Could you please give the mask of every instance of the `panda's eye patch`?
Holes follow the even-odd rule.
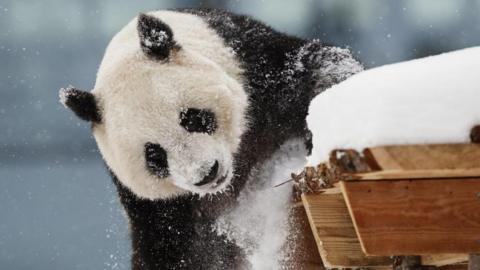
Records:
[[[206,109],[188,108],[180,112],[180,125],[185,128],[189,132],[193,132],[206,133],[210,135],[214,133],[217,128],[217,124],[216,120],[215,115],[212,111]]]
[[[147,168],[154,174],[159,177],[163,178],[168,176],[169,174],[167,155],[166,151],[158,144],[154,144],[149,142],[145,144],[145,155]]]

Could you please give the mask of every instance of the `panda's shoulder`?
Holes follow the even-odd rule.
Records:
[[[238,33],[243,33],[245,37],[254,37],[259,35],[276,36],[283,36],[287,38],[291,38],[291,36],[278,32],[268,25],[248,15],[232,13],[232,12],[221,9],[205,8],[197,8],[195,9],[177,9],[178,12],[193,14],[205,19],[211,27],[218,31],[223,37],[234,36],[239,36]],[[245,31],[249,31],[246,34]]]
[[[258,60],[258,56],[262,55],[267,58],[270,55],[278,57],[279,53],[284,53],[300,47],[306,42],[303,39],[277,31],[268,25],[247,15],[236,14],[222,9],[200,8],[198,9],[178,9],[177,11],[196,15],[202,18],[220,37],[224,39],[225,43],[230,47],[244,60],[253,59]]]

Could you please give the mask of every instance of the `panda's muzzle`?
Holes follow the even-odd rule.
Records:
[[[194,184],[196,186],[202,186],[208,184],[212,182],[216,179],[218,172],[219,168],[219,164],[218,161],[215,161],[214,165],[211,167],[209,171],[204,177],[201,181]]]

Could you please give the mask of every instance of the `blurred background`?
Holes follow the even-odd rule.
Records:
[[[1,0],[0,5],[0,269],[127,269],[129,265],[129,245],[127,224],[115,192],[92,137],[88,125],[78,120],[58,103],[57,90],[69,84],[88,90],[94,86],[95,74],[109,39],[139,12],[157,9],[181,7],[216,7],[254,16],[281,31],[306,38],[319,38],[324,42],[350,48],[357,57],[369,68],[381,65],[468,47],[480,45],[480,0],[364,0],[360,1],[340,0],[240,0],[234,1],[154,0],[132,1],[110,0],[101,1],[61,0],[28,1],[22,0]]]

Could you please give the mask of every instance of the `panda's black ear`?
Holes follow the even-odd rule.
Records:
[[[306,69],[312,71],[314,83],[314,94],[318,94],[334,85],[363,70],[362,64],[354,58],[350,51],[347,49],[321,44],[319,40],[314,39],[306,42],[300,49],[298,53],[298,58]]]
[[[149,56],[157,60],[163,60],[168,59],[172,50],[176,50],[180,48],[173,38],[173,33],[170,27],[159,19],[155,17],[141,13],[138,17],[138,23],[137,28],[139,36],[140,41],[140,45],[144,53]]]
[[[72,110],[77,116],[83,120],[97,123],[101,121],[101,115],[95,97],[92,93],[86,91],[78,90],[71,86],[60,89],[59,93],[60,101],[64,106]]]

